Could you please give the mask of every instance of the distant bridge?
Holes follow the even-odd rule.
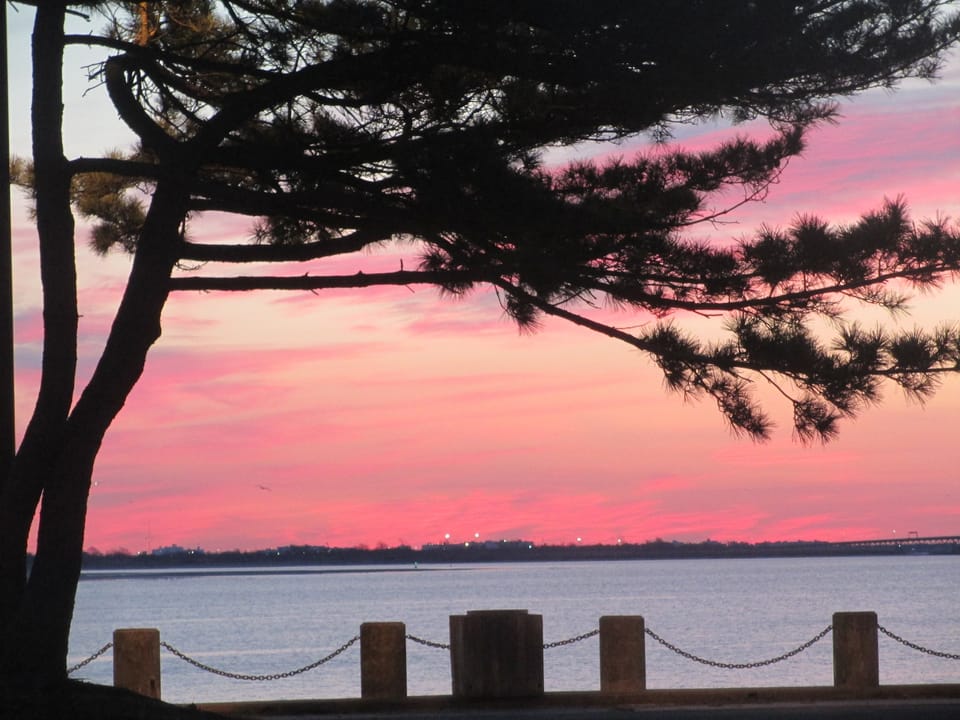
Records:
[[[922,545],[960,545],[960,536],[946,536],[918,537],[914,531],[905,536],[901,537],[835,542],[831,545],[853,547],[896,547]]]

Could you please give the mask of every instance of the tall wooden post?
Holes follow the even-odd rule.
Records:
[[[851,689],[865,689],[879,687],[878,626],[876,612],[838,612],[833,615],[833,624],[834,686]]]
[[[406,626],[401,622],[369,622],[361,624],[360,641],[361,663],[361,697],[384,700],[404,699],[407,695]]]
[[[602,616],[599,621],[600,673],[601,693],[636,693],[646,689],[645,665],[645,622],[643,616]]]
[[[526,610],[489,610],[485,611],[469,611],[466,615],[450,616],[450,642],[453,697],[481,699],[511,698],[540,696],[544,692],[542,616],[529,614]]]
[[[159,699],[161,695],[161,674],[159,629],[116,629],[113,636],[114,686],[124,688],[145,696]]]

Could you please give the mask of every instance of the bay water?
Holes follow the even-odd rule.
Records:
[[[450,565],[269,568],[215,571],[85,572],[79,587],[69,652],[70,665],[81,662],[111,640],[114,628],[159,628],[161,640],[199,663],[233,674],[276,675],[311,665],[352,640],[366,621],[402,621],[411,636],[442,644],[449,643],[449,616],[479,609],[523,609],[542,615],[546,644],[595,631],[602,615],[643,615],[648,629],[682,650],[721,663],[751,663],[777,657],[814,638],[829,625],[834,611],[876,611],[880,625],[911,642],[942,653],[960,655],[960,556],[893,556],[881,557],[623,561]],[[162,697],[174,703],[360,696],[358,641],[322,666],[287,678],[265,681],[229,679],[195,667],[166,649],[162,651]],[[729,670],[691,661],[647,636],[646,643],[648,688],[832,685],[832,640],[829,634],[791,659],[758,668]],[[960,662],[913,650],[880,634],[880,683],[960,683]],[[546,691],[599,689],[599,642],[595,636],[544,651]],[[407,642],[409,695],[450,694],[449,651],[413,642]],[[73,673],[73,677],[104,684],[112,683],[112,657],[109,651]]]

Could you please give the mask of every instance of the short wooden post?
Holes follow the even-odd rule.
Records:
[[[542,616],[529,614],[526,610],[485,610],[450,617],[450,642],[453,697],[493,699],[541,696],[544,692]]]
[[[631,693],[640,692],[646,689],[645,666],[645,624],[643,616],[601,616],[599,623],[600,671],[601,693]]]
[[[875,612],[838,612],[833,615],[834,686],[852,689],[860,689],[875,688],[879,686],[878,630],[877,616]]]
[[[113,638],[114,686],[127,689],[142,695],[159,699],[161,695],[161,674],[159,629],[115,629]]]
[[[405,624],[401,622],[370,622],[361,624],[360,635],[361,670],[361,697],[381,700],[402,699],[407,696],[406,633]]]

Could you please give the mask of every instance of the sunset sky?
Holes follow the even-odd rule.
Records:
[[[428,287],[319,293],[175,294],[164,312],[164,335],[151,353],[144,376],[108,434],[95,470],[85,546],[107,551],[122,548],[135,552],[174,543],[211,549],[251,549],[289,544],[366,545],[473,540],[522,539],[551,543],[668,540],[827,540],[960,534],[960,378],[949,379],[936,397],[920,407],[889,386],[883,404],[842,425],[840,437],[826,446],[803,447],[791,437],[789,408],[765,393],[779,426],[771,442],[760,444],[733,435],[711,403],[689,403],[667,391],[651,359],[626,346],[560,322],[548,322],[535,335],[520,335],[487,291],[452,302]],[[709,230],[717,242],[744,235],[762,224],[785,225],[800,211],[843,223],[903,193],[916,219],[944,215],[960,219],[960,59],[953,55],[939,83],[911,82],[895,93],[877,91],[843,103],[840,124],[816,131],[804,156],[792,162],[766,202],[745,207],[734,224]],[[18,424],[23,427],[32,408],[39,373],[41,330],[35,233],[19,193],[14,201]],[[127,257],[94,258],[82,229],[78,239],[81,280],[81,388],[96,361],[130,265]],[[82,66],[93,58],[77,52],[70,57],[66,128],[69,155],[93,155],[131,142],[99,88],[89,88]],[[9,11],[13,151],[29,154],[29,7]],[[915,299],[911,318],[867,317],[908,327],[960,320],[960,287]],[[192,232],[205,240],[246,238],[246,222],[213,216],[195,224]],[[337,271],[398,266],[397,250],[336,263]],[[730,133],[713,126],[679,132],[678,143],[697,148]],[[721,320],[677,318],[697,332],[715,332]],[[620,327],[649,323],[647,316],[623,314],[614,320]],[[626,157],[643,148],[637,143],[605,150]],[[208,268],[207,272],[236,274],[236,268]]]

